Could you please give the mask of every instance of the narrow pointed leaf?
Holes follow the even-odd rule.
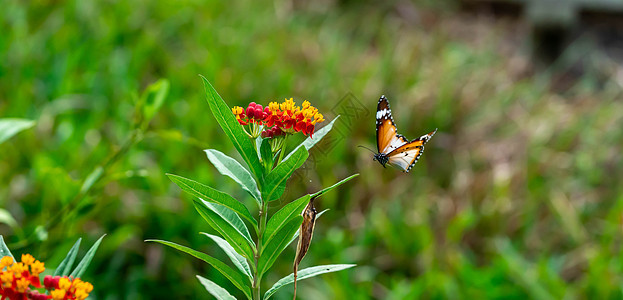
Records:
[[[144,122],[148,123],[154,116],[162,106],[168,94],[170,85],[168,79],[161,79],[156,82],[150,85],[145,89],[143,102],[144,104],[143,108]]]
[[[285,205],[283,208],[276,212],[268,222],[266,227],[264,243],[265,245],[271,239],[273,238],[274,233],[293,217],[301,214],[308,202],[310,197],[319,197],[325,193],[350,180],[359,175],[360,174],[354,174],[333,185],[311,195],[306,195]],[[317,218],[326,211],[326,210],[317,215]],[[295,237],[298,236],[298,231]]]
[[[255,139],[255,144],[258,157],[261,161],[261,149],[260,151],[261,145],[264,139],[260,136]]]
[[[219,151],[212,149],[207,149],[205,151],[209,160],[217,169],[220,173],[229,177],[236,181],[240,186],[251,194],[259,205],[261,202],[261,198],[256,181],[255,181],[250,173],[237,161]]]
[[[75,278],[80,278],[84,273],[88,267],[98,248],[101,242],[105,235],[101,236],[88,251],[81,261],[79,262],[77,266],[74,270],[70,275],[71,276]]]
[[[257,231],[258,224],[245,206],[234,198],[228,194],[217,190],[190,179],[185,178],[174,174],[166,174],[170,179],[184,191],[196,197],[209,202],[217,203],[229,208],[251,223]]]
[[[86,194],[101,177],[103,175],[104,169],[102,166],[97,166],[86,178],[84,181],[83,185],[81,186],[80,191],[82,194]]]
[[[236,298],[231,295],[227,290],[221,287],[215,283],[205,278],[198,275],[196,276],[200,282],[206,289],[206,290],[218,300],[236,300]]]
[[[311,148],[317,143],[331,130],[333,126],[335,121],[339,118],[339,114],[338,116],[331,121],[331,122],[320,129],[313,134],[313,138],[309,137],[299,145],[283,159],[283,161],[287,161],[299,148],[303,147],[307,150],[311,149]]]
[[[9,249],[5,243],[2,235],[0,235],[0,258],[5,256],[9,256],[13,258],[15,261],[14,257]]]
[[[299,271],[297,281],[327,273],[339,271],[357,266],[354,264],[336,264],[334,265],[325,265],[312,267],[304,269]],[[282,287],[294,282],[294,275],[290,274],[276,282],[264,295],[263,299],[266,300],[270,298],[276,291]]]
[[[241,219],[232,211],[223,206],[202,200],[195,200],[194,203],[196,209],[202,217],[206,220],[209,225],[222,235],[233,248],[240,254],[246,257],[247,259],[252,260],[253,256],[253,250],[255,246],[251,239],[250,235]]]
[[[17,222],[10,212],[8,210],[1,208],[0,209],[0,224],[7,224],[8,226],[12,228],[16,228],[18,226]]]
[[[219,247],[225,252],[237,268],[241,271],[248,277],[252,279],[253,276],[249,265],[246,259],[242,255],[238,254],[232,246],[225,240],[217,236],[206,233],[201,233],[209,237],[216,242]]]
[[[275,213],[267,223],[265,232],[263,238],[263,244],[265,245],[269,243],[274,237],[277,232],[287,223],[292,219],[297,216],[301,215],[303,210],[309,201],[311,195],[306,195],[302,197],[289,203]]]
[[[249,242],[251,246],[254,246],[251,236],[247,228],[242,220],[231,210],[221,205],[214,203],[204,202],[205,205],[220,216],[230,224]]]
[[[282,229],[278,231],[273,239],[262,249],[262,253],[260,257],[258,268],[261,277],[273,264],[277,258],[283,251],[287,246],[289,242],[292,238],[299,228],[303,220],[302,216],[296,216],[284,225]]]
[[[80,244],[81,242],[81,238],[79,238],[70,250],[67,255],[59,265],[56,269],[53,276],[65,276],[69,275],[75,261],[75,259],[78,253]]]
[[[359,176],[358,172],[357,174],[354,174],[346,178],[331,186],[324,189],[313,194],[312,193],[312,197],[318,197],[335,188],[341,185],[358,176]]]
[[[269,140],[270,139],[263,139],[260,146],[259,151],[261,155],[262,162],[266,171],[266,172],[270,172],[272,168],[274,162],[273,159],[273,155]]]
[[[229,280],[235,286],[243,292],[248,299],[251,299],[251,291],[249,286],[245,284],[245,279],[243,275],[237,272],[222,262],[204,253],[195,250],[172,242],[160,240],[145,240],[148,242],[157,242],[169,246],[178,250],[184,252],[204,261],[209,264],[213,267]]]
[[[25,119],[11,118],[4,118],[0,120],[0,144],[7,140],[18,133],[22,131],[30,128],[35,125],[35,121]]]
[[[263,178],[263,171],[257,153],[254,142],[249,138],[240,124],[239,124],[230,108],[204,76],[199,76],[202,78],[206,92],[206,97],[213,115],[225,133],[232,142],[237,150],[249,167],[256,179],[260,179]]]
[[[286,183],[294,171],[300,167],[305,161],[309,155],[308,151],[303,146],[292,155],[292,157],[288,161],[282,162],[266,176],[264,183],[265,183],[262,196],[265,201],[272,201],[280,198],[285,190]]]

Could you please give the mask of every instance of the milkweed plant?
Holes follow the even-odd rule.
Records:
[[[193,196],[193,204],[198,213],[220,236],[202,233],[219,246],[231,260],[231,264],[216,259],[209,255],[172,242],[160,240],[147,240],[161,243],[189,254],[206,262],[218,271],[250,300],[268,299],[280,288],[294,282],[296,287],[296,281],[326,273],[351,268],[353,264],[342,264],[315,266],[298,271],[298,264],[308,250],[315,221],[321,213],[317,214],[312,202],[326,192],[359,175],[355,174],[331,186],[315,193],[305,195],[286,204],[269,217],[268,208],[283,196],[287,181],[309,156],[308,151],[330,131],[335,120],[319,129],[315,126],[325,121],[323,115],[306,100],[298,107],[291,98],[282,103],[270,102],[266,107],[252,102],[247,108],[237,107],[230,108],[206,79],[202,76],[209,106],[216,120],[240,155],[246,167],[235,159],[215,149],[205,149],[208,159],[221,174],[231,178],[251,196],[246,199],[237,199],[224,192],[196,181],[172,174],[167,174],[170,179],[184,191]],[[262,280],[280,255],[298,236],[299,240],[292,274],[280,279],[262,295],[261,290]],[[208,279],[197,275],[198,279],[208,292],[218,299],[235,299],[230,292]],[[286,154],[288,136],[300,133],[308,137]],[[252,215],[246,205],[257,205],[258,216]]]
[[[77,241],[56,269],[52,275],[45,275],[42,282],[40,277],[46,271],[45,263],[35,259],[31,254],[26,253],[21,255],[21,261],[17,262],[13,255],[6,245],[2,236],[0,234],[0,300],[19,300],[85,300],[94,289],[92,284],[80,278],[88,267],[98,248],[103,236],[90,248],[75,268],[73,266],[79,250],[81,239]]]

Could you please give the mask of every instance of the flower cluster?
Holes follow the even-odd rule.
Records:
[[[13,258],[9,256],[5,256],[0,259],[0,299],[19,300],[27,300],[25,299],[40,300],[50,299],[57,300],[84,300],[93,289],[92,284],[82,281],[78,278],[72,278],[57,276],[45,276],[43,286],[48,290],[49,294],[42,294],[38,291],[30,288],[42,288],[39,276],[45,269],[44,264],[36,259],[30,254],[23,254],[20,262],[14,262]]]
[[[93,286],[91,283],[80,280],[80,278],[72,278],[57,276],[51,276],[49,275],[44,277],[44,287],[50,291],[50,298],[45,299],[63,300],[67,300],[71,299],[80,300],[86,299],[91,291],[93,290]]]
[[[262,138],[267,138],[271,139],[276,137],[285,135],[285,133],[280,127],[276,126],[272,127],[272,128],[264,130],[261,134]]]
[[[245,125],[251,124],[257,126],[264,126],[265,128],[261,135],[265,138],[273,138],[279,136],[301,132],[305,135],[312,137],[316,124],[324,121],[323,115],[319,113],[317,109],[311,105],[309,101],[304,101],[300,107],[296,105],[292,98],[285,100],[283,103],[271,102],[264,108],[260,105],[253,102],[245,109],[237,106],[231,109],[240,124]],[[255,138],[261,134],[253,127],[253,134],[249,135]]]

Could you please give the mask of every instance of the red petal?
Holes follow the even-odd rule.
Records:
[[[308,124],[307,128],[307,132],[308,132],[310,137],[312,137],[313,134],[315,129],[315,126],[311,124]]]
[[[41,286],[40,280],[38,276],[30,276],[30,278],[29,279],[31,284],[37,288],[40,288]]]

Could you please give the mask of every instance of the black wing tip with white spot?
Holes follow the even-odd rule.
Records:
[[[381,96],[379,99],[377,107],[377,111],[384,109],[390,109],[389,101],[388,100],[385,95],[381,95]]]
[[[376,120],[377,130],[378,132],[378,127],[382,122],[382,121],[387,119],[391,121],[393,126],[396,127],[391,110],[391,108],[388,99],[384,96],[386,95],[382,95],[379,100],[377,107],[377,116]],[[386,110],[386,113],[379,115],[379,111],[380,112],[384,110]]]
[[[421,140],[425,143],[426,143],[434,136],[438,129],[437,127],[435,130],[424,135],[410,142]]]

